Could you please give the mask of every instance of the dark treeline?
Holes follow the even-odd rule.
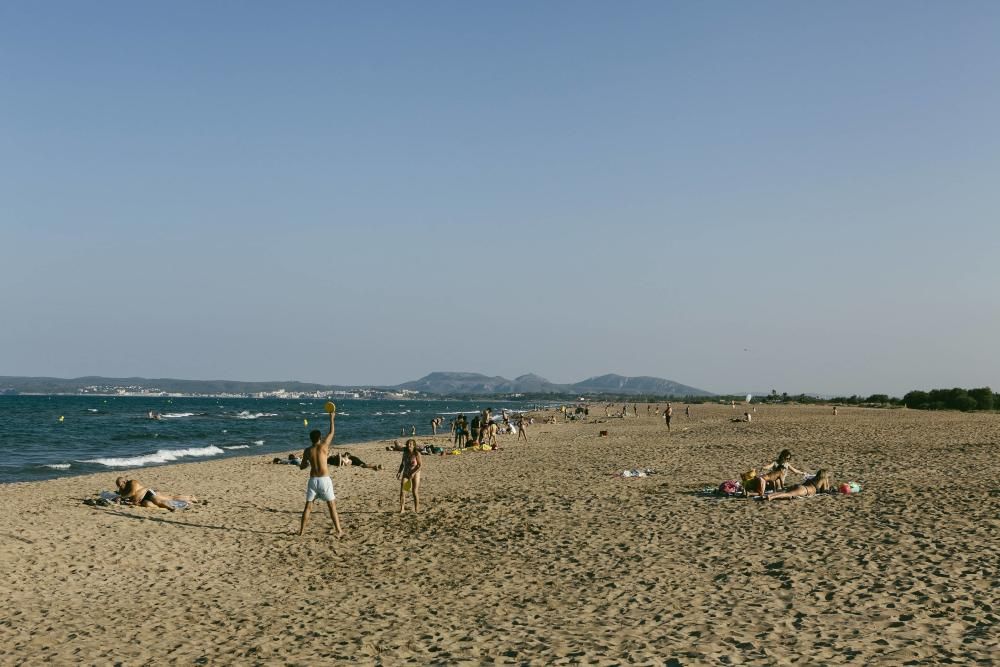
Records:
[[[903,397],[902,401],[908,408],[937,410],[948,409],[965,411],[980,410],[992,410],[1000,405],[1000,395],[994,394],[989,386],[984,388],[968,389],[957,388],[947,389],[935,389],[927,392],[915,390],[908,393]]]
[[[820,399],[807,395],[790,395],[786,393],[780,394],[773,390],[770,395],[762,398],[762,402],[790,403],[792,402],[809,404],[822,403],[850,405],[889,406],[905,406],[912,409],[935,410],[954,410],[967,411],[1000,409],[1000,394],[995,394],[990,387],[971,389],[956,388],[946,389],[934,389],[929,391],[915,390],[909,392],[901,398],[892,397],[886,394],[873,394],[867,397],[856,395],[826,399]]]
[[[956,388],[946,389],[934,389],[929,391],[913,390],[900,398],[882,394],[842,396],[831,398],[821,398],[807,394],[794,395],[773,390],[769,395],[753,396],[753,403],[833,404],[878,407],[907,407],[912,409],[973,411],[978,410],[1000,410],[1000,394],[995,394],[990,387],[971,389]],[[684,396],[646,396],[642,395],[588,394],[583,395],[539,393],[535,394],[498,395],[470,394],[450,397],[481,401],[489,398],[527,401],[576,403],[581,397],[592,403],[662,403],[673,401],[693,404],[734,402],[739,405],[745,401],[746,395]]]

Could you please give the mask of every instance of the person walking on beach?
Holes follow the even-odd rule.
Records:
[[[689,405],[685,407],[685,414],[687,419],[690,419],[690,407]]]
[[[422,463],[415,439],[410,439],[406,441],[399,469],[396,476],[400,481],[400,514],[405,513],[405,495],[408,485],[413,497],[415,514],[419,512],[419,495],[420,471]]]
[[[517,422],[518,433],[517,440],[518,441],[523,438],[527,444],[528,438],[526,432],[526,421],[522,413]]]
[[[664,411],[664,416],[665,422],[669,432],[671,430],[672,408],[671,403],[668,402]]]
[[[299,536],[303,535],[310,513],[313,501],[318,499],[326,501],[331,519],[336,529],[336,537],[341,538],[343,533],[336,507],[333,483],[329,475],[328,464],[329,448],[333,441],[335,429],[335,409],[329,413],[330,421],[329,431],[325,438],[321,438],[321,433],[318,429],[310,432],[311,445],[304,449],[300,469],[310,468],[310,478],[307,486],[305,504],[301,518]]]

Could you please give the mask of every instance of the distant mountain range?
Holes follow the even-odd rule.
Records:
[[[70,379],[40,377],[0,376],[0,392],[6,391],[28,393],[74,393],[95,388],[143,388],[175,393],[208,394],[269,392],[281,389],[292,392],[350,391],[365,388],[393,391],[406,390],[436,395],[547,394],[682,396],[712,396],[711,392],[664,379],[644,376],[630,377],[611,374],[594,377],[572,384],[557,384],[537,375],[527,374],[511,380],[498,376],[492,377],[476,373],[450,372],[433,372],[418,380],[391,386],[360,386],[327,385],[292,381],[248,382],[221,380],[187,380],[160,378],[112,378],[92,376]]]
[[[531,394],[584,394],[678,396],[711,396],[710,392],[669,380],[647,376],[631,377],[611,374],[594,377],[572,384],[557,384],[537,375],[531,374],[523,375],[511,380],[498,376],[491,377],[475,373],[445,372],[434,372],[418,380],[401,384],[395,388],[440,395],[455,394],[508,394],[512,393]]]

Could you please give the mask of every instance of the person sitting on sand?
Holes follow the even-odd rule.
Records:
[[[822,469],[817,472],[815,477],[809,479],[798,485],[796,485],[783,492],[772,493],[766,497],[767,501],[778,499],[783,499],[815,495],[822,492],[832,491],[834,487],[830,480],[826,470]]]
[[[406,448],[402,455],[402,459],[396,476],[400,481],[400,513],[405,513],[405,486],[408,479],[410,483],[410,488],[413,498],[415,514],[419,512],[419,497],[418,493],[420,480],[420,471],[422,462],[415,439],[408,439],[405,444]]]
[[[807,472],[797,469],[791,465],[790,461],[792,457],[792,453],[787,449],[783,449],[779,454],[775,461],[763,469],[764,473],[779,469],[780,468],[787,472],[790,471],[805,476]]]
[[[382,465],[374,465],[366,463],[358,457],[351,454],[347,451],[329,456],[327,460],[328,464],[340,467],[344,467],[351,466],[376,470],[382,470]]]
[[[394,440],[392,445],[386,447],[386,451],[405,451],[405,446],[398,443],[398,440]]]
[[[301,460],[293,453],[290,453],[285,460],[277,457],[272,460],[272,464],[283,464],[299,466],[301,464]]]
[[[118,494],[123,500],[129,501],[137,506],[148,507],[156,506],[174,512],[177,508],[171,503],[178,501],[191,503],[198,502],[194,496],[180,495],[173,495],[155,491],[144,486],[137,480],[127,480],[123,477],[118,477],[115,482]]]

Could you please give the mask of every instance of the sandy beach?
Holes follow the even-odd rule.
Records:
[[[744,408],[695,404],[690,420],[676,403],[672,433],[655,417],[604,418],[603,403],[583,422],[533,425],[528,445],[502,435],[502,451],[424,457],[423,512],[398,515],[397,453],[387,452],[383,441],[350,448],[383,471],[341,468],[332,472],[346,538],[332,539],[329,517],[317,507],[304,537],[296,537],[307,473],[260,456],[135,470],[129,473],[155,489],[196,495],[208,501],[187,511],[87,506],[83,500],[112,487],[115,473],[0,486],[0,664],[115,664],[733,664],[994,664],[999,654],[1000,415],[843,408],[834,416],[828,406],[759,406],[751,424],[731,422]],[[793,450],[797,468],[829,470],[836,481],[858,481],[862,493],[769,502],[708,497],[699,491],[773,458],[784,447]],[[613,473],[651,467],[657,474],[625,480]],[[306,442],[289,442],[287,452],[300,451]]]

